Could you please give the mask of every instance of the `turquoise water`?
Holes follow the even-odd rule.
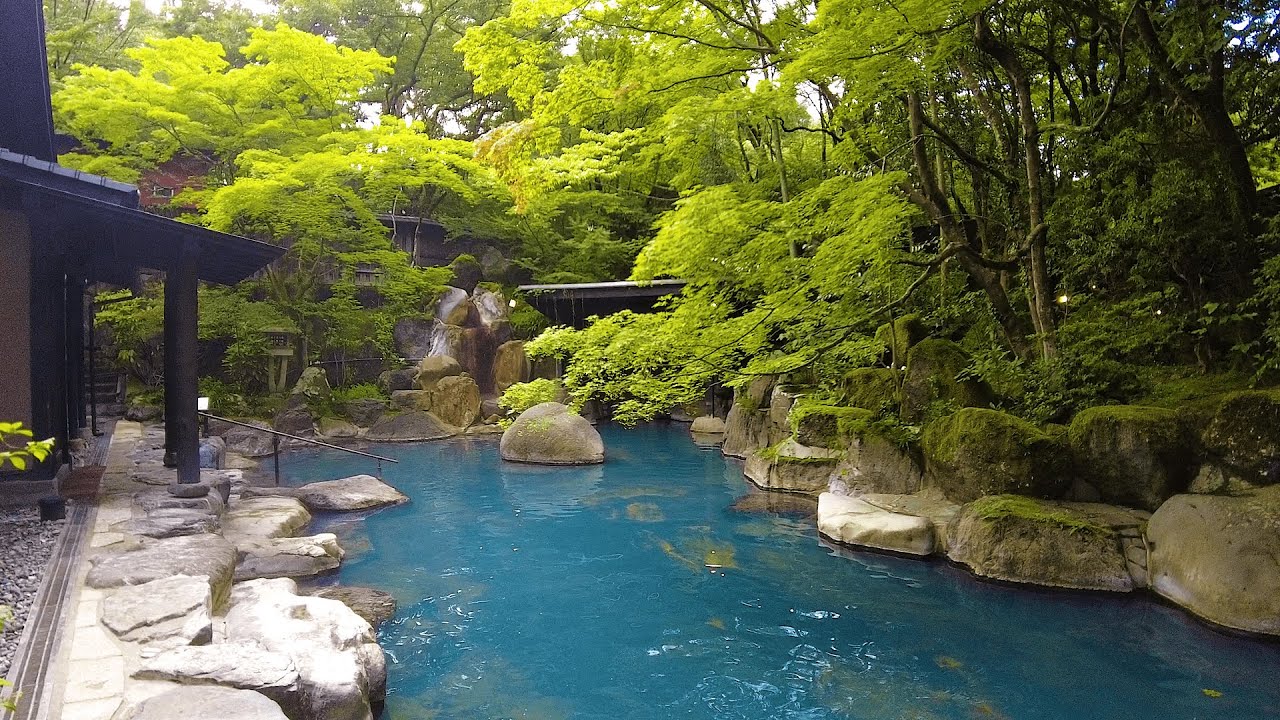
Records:
[[[844,718],[871,719],[1280,718],[1280,645],[1230,637],[1207,629],[1177,610],[1144,599],[1032,591],[983,583],[946,564],[834,549],[823,544],[803,507],[788,514],[753,510],[739,464],[724,460],[717,450],[698,447],[679,426],[603,430],[609,462],[592,468],[545,468],[502,463],[494,439],[376,447],[401,461],[385,477],[413,499],[408,505],[356,517],[318,518],[312,529],[338,532],[349,554],[334,581],[378,587],[397,597],[399,612],[380,632],[391,670],[385,718],[400,720],[500,718]],[[367,460],[328,451],[290,456],[283,465],[290,483],[371,471]]]

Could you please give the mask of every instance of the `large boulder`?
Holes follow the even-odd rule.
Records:
[[[474,423],[478,418],[481,402],[481,394],[477,383],[468,375],[455,375],[439,379],[430,393],[429,410],[442,421],[455,427],[464,428]]]
[[[1132,506],[1153,511],[1172,495],[1185,490],[1193,475],[1194,457],[1192,441],[1176,411],[1162,408],[1133,406],[1101,406],[1087,409],[1076,416],[1070,428],[1070,442],[1078,468],[1102,502]]]
[[[574,465],[604,463],[604,447],[600,435],[587,420],[560,403],[548,402],[537,405],[523,412],[502,435],[500,450],[503,459],[518,462],[558,465]]]
[[[478,283],[484,278],[484,269],[480,262],[473,256],[468,254],[462,254],[450,261],[449,269],[453,272],[454,277],[450,284],[469,293],[474,291]]]
[[[951,502],[935,491],[926,490],[917,493],[909,494],[885,493],[868,493],[855,496],[862,501],[886,511],[929,519],[933,527],[935,553],[945,553],[949,547],[949,534],[951,525],[963,506]]]
[[[926,557],[934,551],[934,533],[932,521],[928,518],[889,511],[853,497],[824,492],[818,497],[817,528],[824,535],[840,542]]]
[[[309,483],[299,488],[298,497],[308,509],[318,511],[345,511],[362,510],[400,504],[408,502],[409,498],[391,486],[371,475],[362,474],[334,480]]]
[[[413,359],[425,357],[429,352],[433,338],[434,320],[426,318],[402,318],[395,323],[392,332],[392,338],[396,349],[400,356]]]
[[[843,453],[830,475],[831,489],[841,489],[846,494],[877,493],[910,494],[919,491],[923,485],[923,471],[915,453],[910,449],[870,429],[861,429],[843,444]]]
[[[984,381],[972,379],[956,379],[971,363],[971,357],[956,343],[942,339],[926,339],[913,346],[907,354],[907,364],[901,390],[901,410],[903,419],[911,423],[918,423],[950,410],[969,407],[988,407],[991,402],[991,390]]]
[[[304,369],[291,391],[292,396],[303,396],[307,405],[325,404],[331,399],[331,389],[326,374],[322,368],[316,366],[312,366]]]
[[[1219,625],[1251,632],[1280,636],[1280,486],[1270,486],[1237,497],[1223,496],[1177,495],[1165,502],[1149,521],[1146,534],[1151,548],[1150,563],[1151,587],[1162,596]]]
[[[212,641],[210,578],[202,576],[175,575],[136,585],[123,586],[106,595],[102,602],[102,623],[123,640],[158,648],[166,648],[206,644]]]
[[[418,389],[425,390],[434,390],[438,382],[443,378],[461,375],[463,370],[456,359],[448,355],[433,355],[424,358],[418,363],[416,380]]]
[[[417,377],[418,371],[416,367],[385,371],[380,374],[377,381],[377,385],[381,391],[389,396],[396,391],[417,389]]]
[[[360,398],[343,403],[340,409],[351,422],[360,427],[370,427],[385,413],[387,405],[386,401],[375,398]],[[410,381],[410,388],[413,382]]]
[[[262,430],[240,426],[233,426],[222,435],[227,451],[249,458],[265,457],[275,453],[275,442],[271,434]]]
[[[928,336],[929,332],[918,314],[910,314],[894,319],[893,324],[885,323],[878,328],[875,335],[876,340],[886,353],[895,354],[899,365],[906,359],[909,350]]]
[[[365,432],[365,439],[377,442],[408,442],[434,440],[455,436],[461,431],[457,428],[447,425],[430,412],[417,410],[384,416]]]
[[[432,395],[431,391],[419,389],[399,390],[391,392],[391,404],[393,408],[401,409],[430,411],[431,407]]]
[[[355,586],[329,586],[311,590],[309,594],[319,597],[341,601],[369,623],[376,630],[382,623],[394,617],[397,605],[393,596],[383,591],[371,588]]]
[[[435,318],[447,325],[460,326],[467,325],[475,308],[470,301],[470,297],[466,290],[454,287],[446,287],[435,306]]]
[[[1081,503],[1054,503],[1019,496],[1004,495],[983,498],[965,505],[951,527],[948,555],[952,560],[966,565],[977,575],[1005,581],[1066,588],[1126,592],[1134,589],[1135,584],[1129,572],[1120,536],[1107,518],[1116,510],[1110,506]]]
[[[780,443],[749,455],[744,466],[744,475],[761,488],[815,494],[827,489],[832,471],[840,456],[839,452],[820,447],[805,446],[789,438]]]
[[[495,391],[501,393],[514,384],[526,382],[530,379],[530,363],[524,349],[524,342],[517,340],[513,340],[500,344],[495,353],[493,365],[493,382]]]
[[[925,465],[925,486],[938,488],[949,498],[958,502],[970,502],[982,496],[1008,493],[1045,498],[1061,497],[1068,487],[1070,464],[1067,449],[1056,439],[1025,420],[1000,411],[967,407],[927,426],[922,437]]]
[[[320,436],[328,438],[351,438],[358,437],[360,428],[345,419],[329,417],[321,417],[316,424],[316,428]]]
[[[220,643],[215,645],[192,646],[170,649],[143,660],[141,666],[131,674],[135,679],[168,681],[190,686],[218,686],[261,693],[276,703],[292,718],[302,718],[302,700],[300,692],[298,672],[289,656],[244,643]],[[221,706],[217,706],[218,718],[222,717]],[[207,712],[215,708],[202,708]]]
[[[726,418],[725,436],[722,451],[724,455],[744,458],[754,451],[774,445],[791,435],[791,429],[787,418],[795,397],[782,387],[778,387],[774,376],[766,376],[753,379],[746,387],[735,390],[733,404]]]
[[[120,552],[110,552],[90,558],[93,565],[86,578],[86,586],[102,589],[147,583],[177,575],[204,576],[207,580],[212,606],[215,610],[225,602],[229,592],[236,560],[236,550],[230,543],[218,536],[206,534],[144,541],[138,549]]]
[[[842,387],[845,405],[872,411],[878,411],[886,405],[896,407],[898,392],[898,372],[890,368],[857,368],[847,372],[843,378]]]
[[[132,707],[126,707],[113,716],[113,720],[203,720],[214,716],[210,712],[215,710],[218,720],[289,720],[278,704],[263,694],[254,691],[215,686],[183,686],[153,696]]]
[[[297,585],[289,579],[251,580],[237,584],[232,594],[232,604],[226,616],[227,641],[249,644],[290,657],[298,672],[305,717],[329,720],[370,720],[372,703],[380,702],[385,696],[386,668],[384,655],[369,624],[340,601],[297,594]]]
[[[724,420],[718,417],[709,415],[705,415],[694,418],[690,426],[690,432],[696,434],[724,434],[726,427]]]
[[[1209,459],[1226,473],[1252,485],[1268,485],[1280,482],[1280,390],[1234,392],[1223,399],[1201,433],[1201,443]]]
[[[314,434],[316,418],[308,407],[304,406],[284,410],[275,416],[272,426],[275,431],[301,436]]]

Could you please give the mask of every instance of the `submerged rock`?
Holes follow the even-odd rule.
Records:
[[[1190,495],[1178,495],[1165,502],[1151,518],[1146,531],[1151,548],[1150,567],[1151,587],[1159,594],[1216,624],[1251,632],[1280,635],[1280,486],[1271,486],[1237,497]]]
[[[930,555],[934,549],[933,523],[927,518],[888,511],[857,498],[825,492],[819,496],[817,518],[819,532],[831,538],[845,543],[921,556]]]
[[[1120,537],[1109,518],[1118,510],[1109,506],[1083,503],[1057,503],[1016,496],[989,496],[964,506],[951,528],[948,557],[969,567],[975,574],[1000,580],[1065,588],[1126,592],[1134,589],[1135,583],[1128,570]]]
[[[381,624],[394,616],[397,605],[395,598],[388,593],[376,589],[357,586],[332,586],[313,590],[309,594],[319,597],[341,601],[366,621],[376,630]]]
[[[565,465],[595,464],[604,462],[604,446],[598,431],[585,419],[560,403],[546,402],[535,406],[523,412],[503,434],[500,445],[501,456],[505,460],[538,464]]]

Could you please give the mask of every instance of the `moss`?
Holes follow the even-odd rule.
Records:
[[[857,368],[846,373],[842,385],[844,404],[851,407],[877,411],[887,406],[896,407],[898,398],[897,372],[889,368]]]
[[[979,498],[971,504],[971,510],[979,517],[985,520],[996,522],[1007,519],[1015,519],[1038,523],[1057,525],[1074,533],[1090,533],[1108,537],[1115,533],[1112,529],[1095,523],[1066,509],[1051,507],[1033,498],[1022,496],[1005,494]]]
[[[788,414],[788,420],[793,436],[802,444],[833,448],[840,443],[840,438],[849,436],[841,432],[841,424],[852,420],[867,419],[871,415],[870,411],[861,408],[830,404],[808,398],[800,397],[792,406]]]
[[[1280,390],[1253,390],[1226,394],[1218,403],[1216,410],[1205,424],[1201,438],[1205,450],[1213,457],[1219,459],[1250,482],[1268,484],[1272,481],[1275,463],[1280,460]]]
[[[970,377],[958,379],[971,365],[971,357],[957,343],[942,339],[926,339],[915,345],[908,354],[907,367],[901,392],[902,415],[909,422],[923,422],[945,415],[957,408],[990,406],[992,390],[984,381]]]
[[[1070,425],[1069,436],[1073,446],[1079,447],[1088,442],[1090,435],[1101,431],[1112,435],[1120,425],[1133,428],[1149,439],[1164,444],[1182,444],[1185,440],[1182,422],[1177,411],[1166,408],[1131,405],[1094,406],[1077,414]]]
[[[928,331],[922,322],[918,314],[909,314],[894,320],[892,324],[886,323],[878,328],[875,335],[877,342],[883,345],[886,350],[897,354],[898,359],[905,359],[909,349],[928,335]]]
[[[1061,443],[1040,428],[1022,419],[1000,411],[978,408],[966,408],[926,426],[921,442],[932,481],[950,497],[961,502],[973,500],[982,495],[1013,493],[1050,497],[1059,495],[1066,487],[1067,452]]]

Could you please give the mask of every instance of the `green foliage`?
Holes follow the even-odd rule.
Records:
[[[364,399],[373,399],[385,401],[389,399],[375,383],[360,383],[332,389],[331,396],[332,404],[337,408],[349,402]]]
[[[1111,528],[1100,525],[1067,510],[1053,508],[1033,498],[1014,495],[994,495],[980,498],[969,505],[971,509],[981,519],[992,521],[998,521],[1010,518],[1058,526],[1076,534],[1091,534],[1103,536],[1110,536],[1114,534]]]
[[[546,379],[540,378],[524,383],[517,383],[509,387],[503,392],[498,401],[500,407],[506,410],[509,418],[513,418],[531,407],[542,403],[556,401],[561,391],[559,383]]]
[[[52,454],[55,439],[35,440],[32,431],[19,422],[0,422],[0,471],[7,465],[19,471],[27,470],[34,463],[43,462]]]

